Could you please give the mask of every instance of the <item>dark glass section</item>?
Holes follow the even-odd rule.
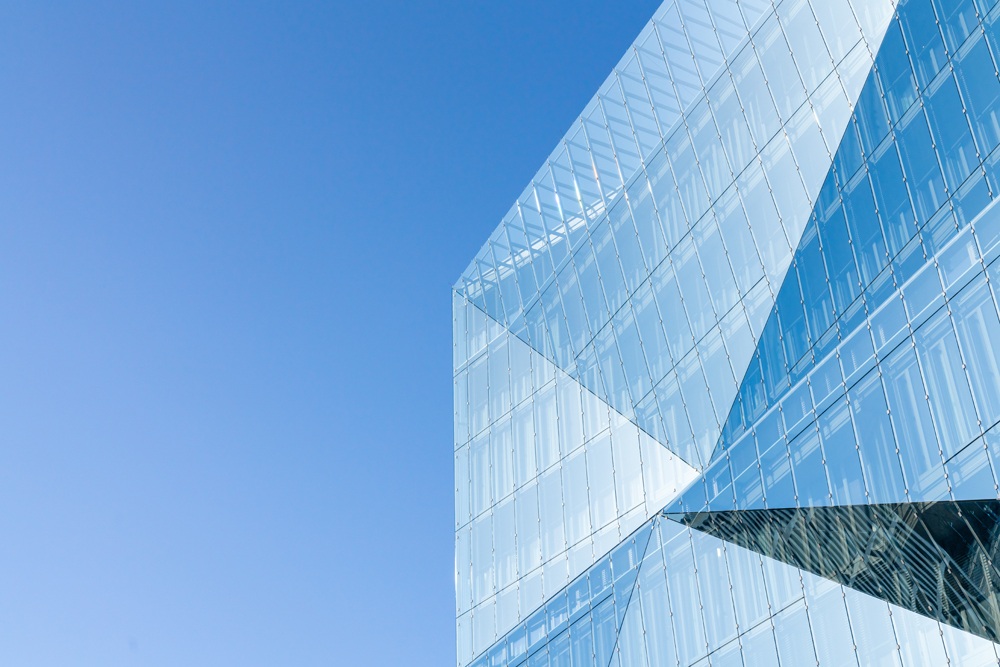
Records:
[[[1000,572],[995,565],[1000,546],[1000,502],[995,500],[940,502],[666,514],[667,517],[698,530],[993,641],[1000,639]]]

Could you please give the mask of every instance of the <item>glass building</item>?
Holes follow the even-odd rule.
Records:
[[[1000,5],[990,0],[667,0],[650,20],[453,288],[455,397],[457,665],[608,666],[1000,665],[1000,315],[1000,74]]]

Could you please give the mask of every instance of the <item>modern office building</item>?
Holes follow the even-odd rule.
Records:
[[[457,648],[458,666],[691,666],[998,665],[1000,628],[1000,324],[1000,75],[1000,5],[981,0],[668,0],[655,14],[454,286]]]

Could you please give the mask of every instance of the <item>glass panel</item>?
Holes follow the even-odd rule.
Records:
[[[697,575],[705,617],[709,647],[719,646],[736,635],[736,622],[732,598],[732,584],[730,583],[724,549],[719,541],[695,530],[692,534],[692,543],[697,571]]]
[[[941,475],[942,460],[934,431],[924,385],[921,378],[916,355],[912,346],[904,344],[891,355],[881,367],[892,421],[895,430],[909,493],[913,498],[927,500],[941,497],[944,490]]]
[[[821,430],[823,446],[826,457],[826,465],[829,472],[834,503],[844,505],[865,503],[865,487],[859,455],[858,447],[856,443],[849,410],[845,399],[841,399],[821,417]]]
[[[904,488],[899,459],[896,453],[896,443],[891,428],[884,392],[878,374],[871,374],[848,393],[854,419],[857,439],[867,483],[869,497],[876,503],[898,501],[904,498]]]
[[[764,667],[779,667],[778,659],[774,637],[770,623],[762,623],[741,637],[744,664]]]
[[[846,600],[851,621],[852,633],[854,637],[860,664],[881,667],[886,667],[900,665],[896,639],[893,631],[889,609],[886,603],[865,595],[849,594]]]
[[[941,312],[914,333],[914,340],[926,384],[932,413],[934,417],[942,450],[948,458],[973,439],[978,431],[972,400],[961,357],[951,322],[945,312]]]
[[[815,642],[815,648],[820,667],[858,666],[852,642],[845,639],[852,635],[841,586],[815,576],[805,576],[804,579],[809,616]]]
[[[665,562],[670,565],[666,568],[672,607],[678,610],[697,610],[701,608],[696,579],[690,575],[695,568],[689,535],[684,533],[663,546]],[[674,618],[678,625],[675,632],[680,663],[689,664],[705,653],[706,637],[700,613],[675,613]]]
[[[953,305],[953,316],[963,354],[968,361],[966,366],[983,428],[988,428],[1000,420],[1000,320],[991,294],[984,281],[980,279],[961,293]]]
[[[782,665],[814,665],[817,659],[814,651],[805,604],[801,601],[777,613],[773,620],[775,637],[779,657]]]
[[[800,79],[789,47],[779,26],[777,18],[773,14],[753,36],[753,43],[768,85],[773,92],[778,111],[782,119],[787,121],[805,99],[806,92]],[[816,49],[811,49],[801,55],[805,58]]]
[[[745,111],[753,139],[758,147],[764,146],[780,127],[780,121],[764,79],[764,75],[751,48],[745,48],[730,66],[742,106]]]

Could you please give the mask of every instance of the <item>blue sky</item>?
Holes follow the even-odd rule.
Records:
[[[88,3],[5,2],[0,17],[0,365],[0,663],[12,665],[448,665],[454,660],[450,286],[655,8],[658,2],[375,2],[349,3]]]

